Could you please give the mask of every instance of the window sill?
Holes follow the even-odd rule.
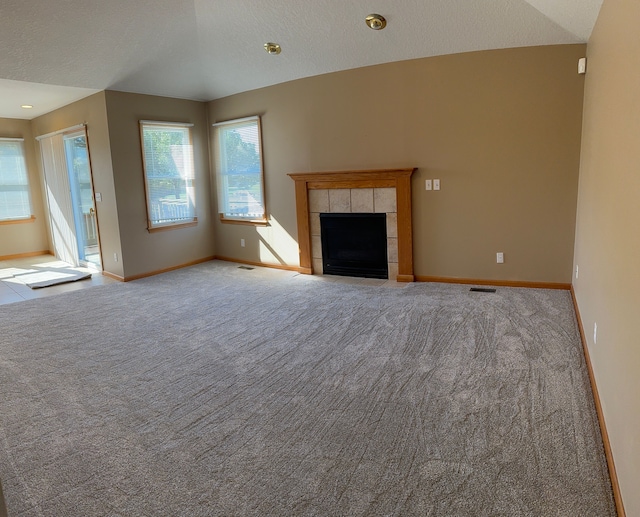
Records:
[[[149,233],[154,233],[158,232],[171,230],[183,228],[197,226],[197,218],[193,218],[195,219],[192,221],[182,223],[170,224],[162,226],[148,227],[147,229]]]
[[[225,224],[250,225],[248,226],[269,226],[269,221],[266,219],[233,219],[225,218],[223,214],[219,214],[221,222]]]
[[[6,225],[19,224],[30,223],[34,222],[36,218],[33,215],[28,218],[18,219],[0,220],[0,225]]]

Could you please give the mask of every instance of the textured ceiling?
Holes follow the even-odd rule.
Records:
[[[200,100],[208,100],[303,77],[387,62],[486,49],[587,42],[603,0],[342,0],[137,0],[27,0],[2,0],[0,7],[0,81],[0,103],[0,117],[31,118],[97,90],[110,89]],[[68,96],[55,99],[64,89],[51,90],[50,102],[31,100],[30,95],[43,91],[42,84],[88,89],[67,91]],[[363,20],[372,11],[386,16],[388,28],[378,32],[368,29]],[[279,43],[283,50],[280,56],[268,56],[261,46],[269,40]],[[18,106],[25,103],[35,104],[28,114]],[[16,90],[15,80],[26,83]]]

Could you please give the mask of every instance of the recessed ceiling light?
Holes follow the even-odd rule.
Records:
[[[32,109],[34,105],[24,104],[20,106],[22,107],[20,108],[27,109]]]
[[[274,55],[280,54],[281,53],[281,49],[280,45],[276,43],[269,42],[264,44],[265,51],[269,54]]]
[[[376,30],[381,30],[385,28],[387,23],[385,18],[378,14],[370,14],[365,19],[366,23],[371,29]]]

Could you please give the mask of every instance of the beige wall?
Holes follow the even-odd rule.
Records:
[[[588,345],[608,431],[627,515],[632,516],[640,515],[640,328],[640,274],[638,266],[640,254],[640,234],[637,229],[640,218],[640,41],[637,24],[640,19],[640,3],[636,0],[605,0],[599,18],[588,45],[588,67],[585,90],[583,140],[580,175],[575,254],[575,265],[579,266],[579,277],[573,282],[588,341]],[[593,339],[594,323],[597,323],[597,344]]]
[[[114,180],[116,191],[124,273],[127,278],[181,265],[209,257],[214,255],[207,130],[206,105],[200,102],[111,91],[106,91],[106,100]],[[149,120],[193,123],[194,160],[196,173],[196,205],[198,226],[152,233],[148,233],[139,126],[139,120]],[[116,249],[107,249],[107,254],[111,256]]]
[[[0,118],[0,137],[9,138],[24,138],[25,156],[29,179],[32,213],[36,218],[34,222],[15,224],[0,224],[0,257],[39,252],[45,252],[50,249],[49,242],[47,224],[43,202],[41,181],[38,170],[39,155],[36,155],[35,142],[32,134],[30,121],[25,120]]]
[[[205,104],[200,102],[108,91],[99,93],[32,120],[33,136],[45,134],[86,122],[89,142],[95,191],[102,194],[102,202],[95,203],[98,214],[103,265],[106,271],[124,278],[146,274],[196,261],[214,255],[214,246],[212,234],[207,129]],[[193,136],[196,177],[198,226],[185,228],[150,234],[147,230],[146,208],[140,143],[139,124],[140,119],[149,120],[190,122],[194,124]]]
[[[116,199],[113,178],[105,99],[105,93],[101,92],[39,117],[35,118],[32,122],[32,129],[34,137],[65,129],[81,123],[86,123],[90,153],[94,190],[102,195],[102,201],[96,203],[103,263],[104,270],[119,276],[123,274],[122,261],[115,261],[113,255],[114,251],[121,257],[120,236],[118,225]],[[35,151],[39,154],[39,149]]]
[[[571,282],[584,78],[577,74],[577,60],[585,54],[584,44],[502,50],[453,55],[381,65],[303,79],[210,102],[209,117],[211,122],[257,114],[262,116],[267,207],[274,224],[267,229],[216,223],[216,248],[218,255],[269,263],[298,264],[293,182],[286,174],[293,172],[418,166],[413,178],[414,257],[416,275],[483,279],[558,282]],[[425,192],[424,179],[441,179],[442,191]],[[496,265],[494,254],[504,251],[506,264]],[[240,238],[246,239],[247,248],[240,248]]]

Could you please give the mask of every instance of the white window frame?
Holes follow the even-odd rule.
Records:
[[[259,115],[225,121],[212,124],[214,148],[216,185],[219,217],[222,222],[255,225],[268,225],[265,190],[264,167],[261,122]],[[260,213],[249,213],[245,216],[231,211],[229,197],[229,178],[230,174],[226,167],[225,158],[225,152],[221,145],[221,133],[234,127],[245,127],[255,124],[257,131],[257,140],[256,145],[259,156],[260,181],[259,183],[262,209]]]
[[[29,172],[27,168],[24,142],[24,138],[0,138],[0,147],[5,143],[18,144],[21,152],[22,170],[25,180],[25,185],[17,185],[25,187],[27,195],[28,205],[28,213],[14,217],[0,217],[0,224],[14,224],[34,221],[33,208],[31,192],[31,187],[29,179]],[[0,197],[2,196],[4,191],[1,183],[0,186]]]
[[[196,204],[195,169],[194,160],[192,131],[193,123],[182,123],[140,120],[140,134],[147,216],[148,223],[147,228],[149,232],[180,228],[197,225]],[[153,213],[154,209],[152,202],[149,181],[150,166],[147,162],[145,143],[145,130],[160,130],[162,129],[172,130],[185,129],[188,136],[188,150],[183,152],[183,170],[179,171],[180,175],[184,181],[184,187],[187,205],[187,216],[168,216],[161,218]]]

